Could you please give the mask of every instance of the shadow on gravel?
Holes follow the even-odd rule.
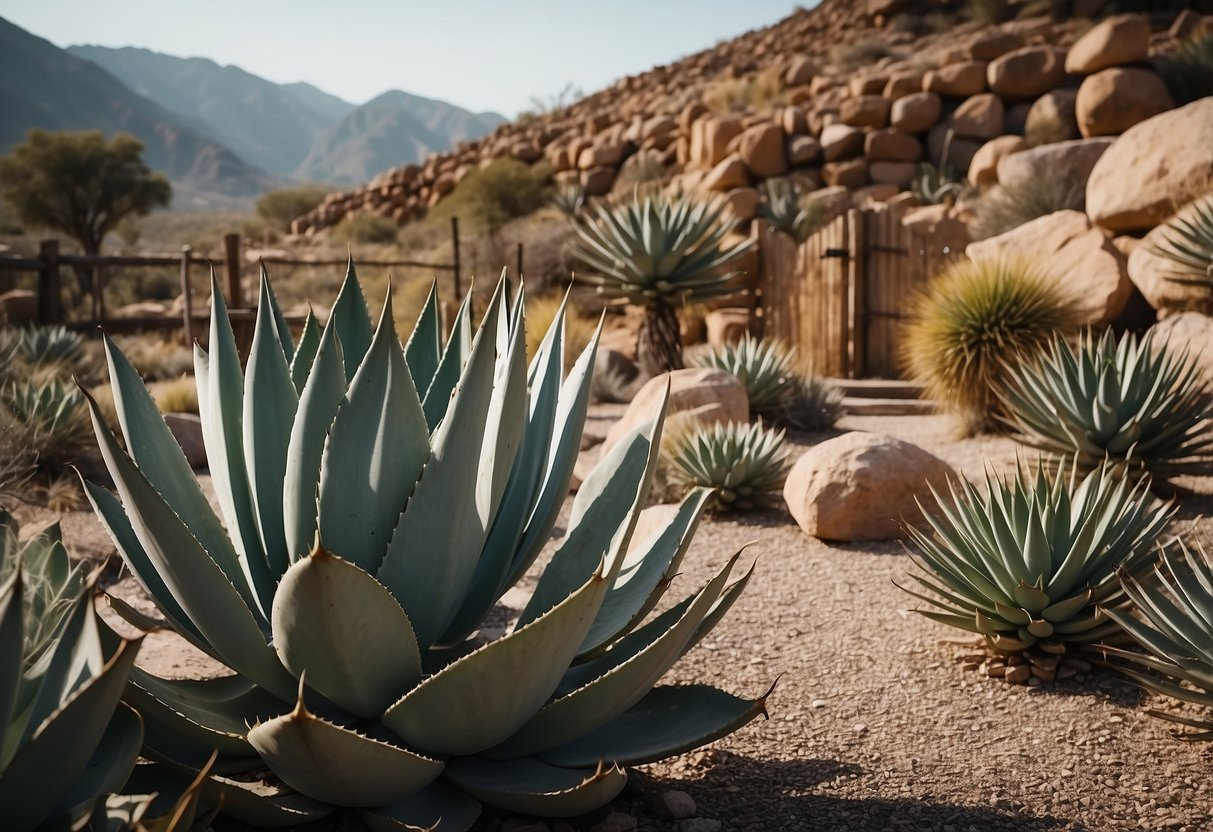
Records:
[[[862,767],[837,761],[813,759],[782,761],[763,760],[731,754],[713,766],[700,781],[681,780],[673,787],[686,789],[695,800],[701,817],[722,820],[724,829],[743,830],[826,832],[923,832],[939,830],[994,832],[1087,832],[1088,827],[1076,821],[1048,816],[1028,816],[1016,814],[1012,805],[1005,808],[932,802],[910,798],[885,798],[876,796],[860,799],[805,793],[815,787],[841,777],[859,777],[865,773]]]

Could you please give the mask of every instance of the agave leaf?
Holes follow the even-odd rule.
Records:
[[[240,593],[251,609],[257,609],[257,603],[231,540],[207,500],[183,453],[135,369],[107,335],[104,341],[115,407],[128,451],[151,485],[173,506],[181,519]],[[159,590],[157,579],[135,563],[128,563],[149,591]],[[124,549],[111,523],[107,523],[121,553]],[[204,377],[200,377],[197,386],[205,387]]]
[[[567,817],[585,813],[601,807],[617,796],[626,784],[627,776],[621,767],[601,765],[577,769],[554,766],[533,758],[494,762],[469,757],[453,760],[448,766],[446,777],[461,789],[481,801],[507,811],[546,817]]]
[[[415,490],[396,525],[377,577],[397,598],[408,613],[421,644],[429,647],[446,631],[464,599],[495,513],[500,492],[495,490],[494,461],[498,431],[516,436],[521,429],[521,417],[506,424],[491,421],[499,329],[506,324],[504,283],[500,284],[474,341],[468,361],[445,414],[432,439],[433,450],[422,471]]]
[[[472,339],[472,317],[471,300],[474,293],[469,290],[458,310],[453,323],[450,337],[429,385],[421,398],[426,420],[430,431],[434,430],[445,414],[453,392],[463,372],[463,368],[471,351]]]
[[[760,715],[766,716],[766,700],[771,691],[754,701],[733,696],[708,685],[656,687],[625,713],[593,732],[561,747],[540,752],[540,758],[555,765],[572,767],[592,765],[601,760],[612,760],[622,766],[641,765],[697,748],[734,731]]]
[[[245,738],[248,724],[258,719],[281,711],[282,703],[238,675],[203,681],[162,679],[140,668],[134,668],[124,699],[137,709],[148,724],[197,746],[215,749],[226,758],[251,758],[255,753]]]
[[[59,803],[62,809],[74,808],[91,802],[103,795],[122,791],[126,784],[135,766],[143,740],[143,724],[138,714],[130,707],[120,702],[115,709],[88,763],[77,777],[68,783],[70,790]]]
[[[327,327],[321,336],[311,370],[301,393],[288,445],[283,486],[283,521],[287,547],[292,559],[305,555],[311,549],[317,526],[318,483],[326,438],[340,407],[345,399],[346,383],[341,344],[338,340],[336,327]]]
[[[310,687],[357,716],[376,718],[397,698],[421,679],[420,651],[409,619],[390,592],[362,569],[317,547],[310,556],[294,564],[286,573],[275,596],[272,618],[274,645],[285,667],[300,678],[306,673]]]
[[[347,271],[337,298],[331,310],[326,328],[332,328],[341,344],[346,380],[351,383],[371,346],[373,337],[370,316],[366,301],[357,278],[352,258],[347,262]]]
[[[420,791],[392,805],[373,809],[360,811],[360,817],[372,832],[411,832],[416,829],[428,832],[465,832],[472,827],[480,813],[481,805],[467,794],[452,787],[441,780],[436,780]]]
[[[600,727],[636,704],[680,657],[701,623],[721,595],[731,570],[740,555],[739,551],[701,591],[679,619],[635,655],[579,688],[543,707],[516,734],[485,756],[493,757],[518,757],[563,745]]]
[[[18,567],[11,573],[0,587],[0,726],[8,726],[16,703],[22,669],[23,626],[22,607],[23,601],[21,571]]]
[[[308,378],[320,344],[321,334],[321,329],[313,313],[309,309],[300,339],[290,363],[291,379],[297,393],[301,395]]]
[[[601,569],[577,590],[534,621],[460,659],[424,680],[389,708],[381,720],[413,747],[437,754],[474,754],[498,744],[519,729],[551,696],[589,628],[605,594],[608,582]],[[509,696],[484,697],[485,690],[511,691]]]
[[[74,780],[83,771],[107,728],[110,715],[118,705],[126,680],[139,648],[139,641],[124,642],[96,676],[83,683],[67,701],[38,727],[26,745],[22,746],[4,769],[4,777],[0,779],[0,804],[6,807],[5,825],[16,832],[31,830],[58,808],[67,809],[61,802],[69,795]],[[48,778],[47,772],[54,772],[56,776]]]
[[[374,575],[387,548],[392,531],[430,451],[424,417],[397,338],[391,312],[390,291],[372,344],[352,381],[346,401],[340,405],[324,448],[320,471],[318,527],[322,543],[332,551]]]
[[[373,739],[315,716],[306,710],[301,698],[293,712],[252,727],[247,738],[265,761],[285,784],[315,799],[340,806],[369,807],[391,804],[424,787],[442,773],[444,763],[421,756],[389,743]]]
[[[89,402],[104,461],[114,479],[142,548],[183,611],[229,666],[255,680],[279,696],[288,696],[294,684],[267,643],[258,623],[235,589],[174,512],[117,444],[107,427],[95,403]]]
[[[284,530],[282,492],[286,471],[289,440],[298,405],[298,398],[286,356],[289,339],[283,343],[276,325],[272,292],[263,272],[255,331],[248,359],[245,381],[243,418],[243,448],[254,513],[269,573],[275,580],[285,572],[290,562]]]
[[[212,776],[204,782],[202,789],[203,799],[210,803],[221,802],[224,814],[236,821],[256,829],[273,829],[299,826],[328,816],[334,811],[333,807],[306,797],[289,789],[262,784],[235,780],[219,776]]]
[[[437,370],[442,351],[441,342],[441,318],[436,280],[431,286],[428,296],[405,346],[406,360],[412,377],[418,390],[427,390],[431,383]]]

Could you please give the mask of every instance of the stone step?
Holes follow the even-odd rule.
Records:
[[[884,399],[913,399],[920,398],[923,390],[921,385],[913,382],[890,379],[830,379],[831,383],[839,389],[845,397]]]
[[[868,416],[928,415],[936,412],[936,407],[933,401],[910,398],[880,398],[844,396],[842,404],[848,415]]]

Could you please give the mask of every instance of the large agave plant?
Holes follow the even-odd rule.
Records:
[[[595,205],[586,211],[586,220],[578,225],[573,254],[590,269],[576,277],[609,297],[621,297],[645,307],[645,315],[638,335],[637,352],[640,369],[650,376],[682,367],[681,339],[676,307],[685,303],[695,303],[734,293],[736,272],[726,268],[755,243],[751,238],[726,248],[723,243],[733,224],[723,200],[699,201],[687,196],[653,192],[634,194],[631,199],[614,206]]]
[[[714,348],[697,356],[694,363],[699,366],[723,370],[739,379],[746,388],[751,411],[763,414],[775,414],[781,411],[794,391],[797,380],[792,351],[781,342],[774,340],[760,340],[746,333],[740,341]]]
[[[1007,421],[1027,444],[1051,454],[1072,457],[1083,471],[1092,469],[1109,459],[1132,474],[1147,473],[1159,479],[1208,466],[1208,451],[1213,442],[1209,429],[1213,413],[1213,397],[1195,362],[1182,353],[1177,355],[1148,335],[1141,339],[1127,332],[1118,341],[1110,330],[1098,338],[1087,332],[1075,350],[1058,336],[1037,362],[1023,364],[1011,369],[1003,396]]]
[[[173,682],[136,668],[130,695],[149,723],[146,754],[174,766],[196,768],[212,747],[220,753],[208,791],[224,797],[223,812],[254,826],[296,824],[338,812],[375,830],[468,828],[484,802],[510,811],[549,816],[579,814],[608,802],[625,784],[622,766],[650,761],[716,740],[764,712],[764,700],[747,701],[705,685],[651,687],[721,617],[749,578],[728,582],[736,557],[705,586],[644,625],[686,550],[708,495],[689,495],[671,526],[628,549],[637,514],[645,502],[662,416],[623,439],[581,485],[563,537],[506,635],[490,636],[504,615],[496,601],[530,569],[553,529],[578,455],[597,337],[564,378],[560,315],[528,369],[524,352],[524,305],[502,280],[475,335],[466,299],[443,349],[437,299],[432,293],[405,346],[397,341],[389,297],[376,330],[351,267],[323,332],[312,319],[294,345],[265,279],[244,377],[220,292],[214,289],[209,354],[198,351],[196,372],[208,461],[223,520],[214,513],[134,369],[112,344],[106,344],[116,408],[129,453],[122,450],[93,406],[94,426],[118,496],[89,483],[88,494],[124,559],[179,635],[233,670],[233,675],[202,682]],[[226,776],[267,768],[273,775],[264,784]],[[147,621],[118,603],[131,622]]]
[[[5,427],[16,431],[25,438],[29,446],[37,455],[40,463],[54,466],[74,461],[89,445],[89,423],[85,398],[79,389],[58,378],[52,378],[42,383],[26,378],[13,381],[0,388],[0,415],[6,423]]]
[[[742,509],[746,510],[768,503],[781,489],[791,464],[787,450],[783,448],[784,431],[765,430],[761,422],[750,424],[729,422],[687,431],[673,440],[668,459],[671,470],[671,482],[689,489],[706,488],[711,490],[713,507],[718,510]]]
[[[951,486],[950,499],[936,495],[938,514],[928,514],[929,529],[908,528],[923,575],[910,576],[932,594],[909,591],[934,609],[918,610],[929,618],[982,636],[992,652],[1002,655],[1054,656],[1123,637],[1119,628],[1105,611],[1122,609],[1129,604],[1115,573],[1136,574],[1149,565],[1151,549],[1174,510],[1150,497],[1146,481],[1132,482],[1101,466],[1081,479],[1073,468],[1063,468],[1054,479],[1039,470],[1034,477],[1021,467],[1013,481],[987,474],[984,493],[965,480]]]
[[[1104,651],[1121,660],[1117,667],[1150,691],[1182,701],[1213,707],[1213,568],[1203,550],[1191,551],[1180,541],[1177,547],[1167,547],[1152,582],[1125,574],[1122,578],[1125,593],[1133,601],[1141,617],[1137,617],[1122,609],[1108,609],[1108,614],[1150,654],[1110,647]],[[1181,735],[1188,739],[1213,740],[1213,716],[1191,717],[1153,710],[1151,714],[1199,730]]]
[[[0,816],[4,830],[23,832],[51,823],[67,826],[88,817],[102,796],[122,789],[135,765],[144,733],[139,717],[120,701],[140,643],[103,637],[92,602],[93,580],[71,565],[56,524],[23,543],[18,540],[19,526],[11,515],[0,510],[0,727],[4,733],[0,753]]]
[[[823,212],[820,202],[805,202],[802,190],[794,183],[786,179],[770,179],[765,184],[765,200],[761,207],[761,216],[778,230],[791,236],[798,241],[804,242],[821,222]]]
[[[1192,207],[1191,215],[1172,218],[1166,225],[1168,230],[1162,243],[1155,249],[1158,253],[1170,259],[1176,266],[1174,273],[1166,278],[1177,283],[1200,286],[1213,290],[1213,194],[1197,201]]]

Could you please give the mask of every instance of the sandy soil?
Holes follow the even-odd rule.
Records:
[[[808,538],[782,510],[731,518],[713,518],[702,526],[671,594],[676,598],[705,581],[741,544],[754,540],[759,567],[749,588],[720,627],[665,678],[672,683],[715,679],[732,692],[757,697],[778,678],[768,721],[759,720],[710,747],[642,769],[611,809],[631,817],[594,816],[573,825],[580,828],[638,828],[642,830],[942,830],[1213,830],[1213,795],[1209,775],[1212,746],[1184,743],[1171,737],[1166,724],[1143,713],[1141,692],[1106,672],[1033,688],[1011,686],[962,669],[959,659],[968,650],[945,642],[956,634],[911,612],[915,601],[892,584],[913,567],[899,543],[835,545]],[[837,427],[888,433],[916,443],[946,460],[969,478],[980,477],[986,465],[1014,465],[1015,445],[1004,439],[956,440],[948,417],[847,417]],[[168,634],[154,634],[141,652],[140,663],[169,676],[195,676],[213,672],[213,665]],[[654,793],[683,788],[695,799],[698,818],[721,822],[698,826],[660,819],[648,806]],[[74,552],[102,558],[113,549],[89,514],[73,514],[63,523]],[[1213,508],[1213,480],[1186,482],[1198,495],[1185,501],[1177,527],[1207,538],[1213,525],[1193,519]],[[138,601],[134,581],[113,574],[112,591]],[[495,818],[487,818],[486,828],[541,828]],[[822,436],[792,436],[789,441],[805,447]]]

